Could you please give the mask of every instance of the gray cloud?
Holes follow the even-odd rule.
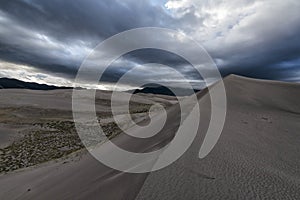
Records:
[[[300,41],[299,37],[300,31],[300,2],[296,0],[281,1],[277,0],[235,0],[231,1],[219,0],[198,1],[194,0],[144,1],[132,1],[88,0],[84,1],[74,0],[55,0],[51,1],[43,0],[2,0],[0,8],[0,59],[6,62],[30,66],[50,75],[65,78],[69,81],[73,79],[81,63],[88,54],[98,43],[115,34],[134,28],[152,26],[164,27],[179,30],[204,45],[217,64],[223,75],[234,73],[253,77],[293,81],[300,81]],[[182,73],[196,85],[201,78],[185,60],[173,54],[156,50],[147,49],[129,53],[118,60],[106,73],[102,80],[106,82],[114,82],[133,66],[150,62],[157,62],[171,66]],[[155,81],[169,72],[155,70],[149,67],[142,77]],[[181,48],[183,44],[179,42],[174,48]],[[189,48],[190,53],[195,57],[194,50]],[[152,37],[160,38],[160,34]],[[141,73],[135,75],[141,78]]]

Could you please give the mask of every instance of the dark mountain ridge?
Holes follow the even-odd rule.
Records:
[[[51,85],[41,84],[30,82],[26,82],[15,79],[7,78],[0,78],[0,89],[23,89],[40,90],[47,90],[64,89],[72,89],[72,87],[60,87]]]
[[[173,96],[187,96],[191,95],[200,91],[195,89],[193,90],[182,88],[168,87],[162,86],[158,84],[147,84],[149,85],[145,85],[143,89],[136,89],[133,93],[135,94],[140,93],[151,94],[155,94]],[[171,91],[176,91],[177,94],[176,95]]]

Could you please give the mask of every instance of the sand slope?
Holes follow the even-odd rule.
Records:
[[[197,139],[188,152],[170,167],[149,175],[137,199],[244,199],[300,199],[300,193],[300,145],[300,106],[298,102],[300,97],[300,84],[294,84],[248,79],[236,76],[226,77],[225,83],[228,100],[228,109],[226,123],[220,139],[214,149],[205,159],[201,160],[197,157],[199,149],[207,124],[205,116],[210,110],[206,108],[209,103],[208,96],[204,96],[200,101],[202,112],[202,125]]]
[[[177,161],[167,168],[150,174],[128,174],[109,169],[96,161],[88,154],[83,154],[81,159],[77,158],[66,163],[61,162],[44,165],[40,167],[0,176],[0,199],[136,199],[233,199],[300,199],[300,144],[300,107],[299,103],[300,93],[300,84],[295,84],[265,81],[250,79],[234,76],[225,78],[225,83],[228,100],[228,111],[225,126],[220,139],[211,153],[205,159],[199,160],[198,153],[207,127],[210,110],[209,96],[203,92],[200,102],[201,110],[201,119],[200,128],[196,139],[190,149]],[[176,123],[169,123],[164,133],[147,141],[135,143],[128,137],[121,135],[114,141],[121,146],[138,152],[158,148],[171,139],[176,128]],[[174,121],[178,120],[178,111],[175,107],[169,111]]]

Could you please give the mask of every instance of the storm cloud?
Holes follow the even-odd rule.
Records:
[[[187,0],[168,0],[164,1],[152,0],[135,1],[125,0],[112,1],[108,0],[67,0],[63,1],[59,0],[2,0],[0,7],[0,76],[4,76],[46,83],[55,83],[61,85],[70,85],[79,67],[85,58],[98,44],[111,36],[130,29],[145,27],[157,27],[168,28],[180,31],[204,46],[217,65],[223,76],[233,73],[252,77],[279,80],[300,82],[300,2],[296,0],[288,0],[284,1],[276,0],[209,0],[205,1]],[[151,49],[146,49],[129,53],[121,57],[106,73],[102,81],[109,83],[115,82],[128,70],[137,65],[156,62],[172,67],[180,72],[196,87],[202,87],[201,78],[187,61],[172,53]],[[176,82],[175,78],[170,75],[168,71],[158,70],[154,67],[149,66],[142,70],[144,74],[136,74],[136,79],[133,74],[131,86],[139,78],[158,81]],[[177,46],[172,44],[174,48],[181,48],[183,44],[179,42]],[[194,55],[194,49],[189,49],[191,55]],[[151,37],[160,38],[160,34]]]

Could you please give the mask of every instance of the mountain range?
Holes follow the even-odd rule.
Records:
[[[30,82],[25,82],[20,80],[8,78],[0,78],[0,89],[23,89],[40,90],[47,90],[64,89],[72,89],[72,87],[60,87],[51,85],[41,84]]]

